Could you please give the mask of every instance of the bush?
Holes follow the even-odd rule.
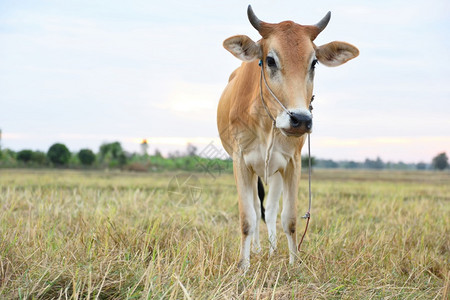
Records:
[[[443,170],[449,167],[447,154],[444,152],[443,152],[434,157],[432,161],[432,166],[433,164],[434,169],[441,170]]]
[[[40,151],[34,151],[32,155],[31,161],[36,164],[39,165],[45,165],[47,162],[47,157],[45,153]]]
[[[16,163],[16,153],[13,151],[9,149],[4,149],[0,151],[1,152],[1,156],[0,165],[3,166],[14,166]]]
[[[82,165],[88,166],[92,165],[95,161],[96,157],[92,150],[88,149],[83,149],[78,152],[78,157]]]
[[[426,163],[422,162],[418,163],[416,166],[417,170],[426,170],[427,166]]]
[[[26,164],[30,164],[31,163],[35,165],[44,165],[46,162],[47,158],[45,153],[39,151],[35,151],[29,150],[25,149],[27,150],[22,150],[18,152],[16,158],[17,160]]]
[[[27,163],[31,161],[32,160],[33,152],[32,150],[22,150],[18,152],[16,158],[17,160],[23,162],[23,163]]]
[[[49,161],[56,165],[66,165],[70,159],[71,155],[70,151],[68,149],[65,145],[60,143],[56,143],[50,147],[47,153],[47,158],[48,156]]]
[[[103,144],[100,146],[99,157],[99,161],[105,165],[107,165],[111,168],[113,168],[119,166],[123,166],[127,163],[127,159],[125,154],[120,143],[118,142],[112,142],[114,143],[109,143]]]

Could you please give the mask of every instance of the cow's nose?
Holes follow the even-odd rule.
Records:
[[[304,114],[300,114],[292,113],[290,115],[290,122],[292,127],[296,128],[300,127],[304,125],[308,130],[312,128],[312,117]]]

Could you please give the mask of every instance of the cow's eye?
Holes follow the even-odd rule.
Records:
[[[314,59],[311,65],[311,70],[313,71],[315,69],[316,65],[318,62],[318,60],[316,59]]]
[[[276,66],[276,62],[274,58],[270,56],[269,55],[266,59],[267,65],[271,68],[277,67]]]

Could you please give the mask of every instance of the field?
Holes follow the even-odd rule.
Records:
[[[7,299],[78,299],[82,298],[117,299],[316,299],[448,299],[450,270],[450,174],[441,172],[335,171],[315,170],[313,176],[313,206],[311,223],[296,264],[288,265],[287,242],[279,223],[278,248],[272,257],[268,257],[267,229],[261,222],[263,252],[251,255],[251,268],[244,276],[236,268],[240,244],[237,198],[233,175],[188,174],[163,173],[145,174],[109,172],[4,170],[0,174],[0,299]],[[307,180],[305,176],[301,184],[298,216],[303,215],[307,208]],[[303,231],[305,222],[299,218],[298,235]]]

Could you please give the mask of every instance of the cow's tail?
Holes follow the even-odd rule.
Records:
[[[263,203],[265,195],[265,192],[264,187],[262,181],[260,177],[258,177],[258,196],[260,200],[261,210],[261,217],[264,222],[265,222],[265,209]]]

